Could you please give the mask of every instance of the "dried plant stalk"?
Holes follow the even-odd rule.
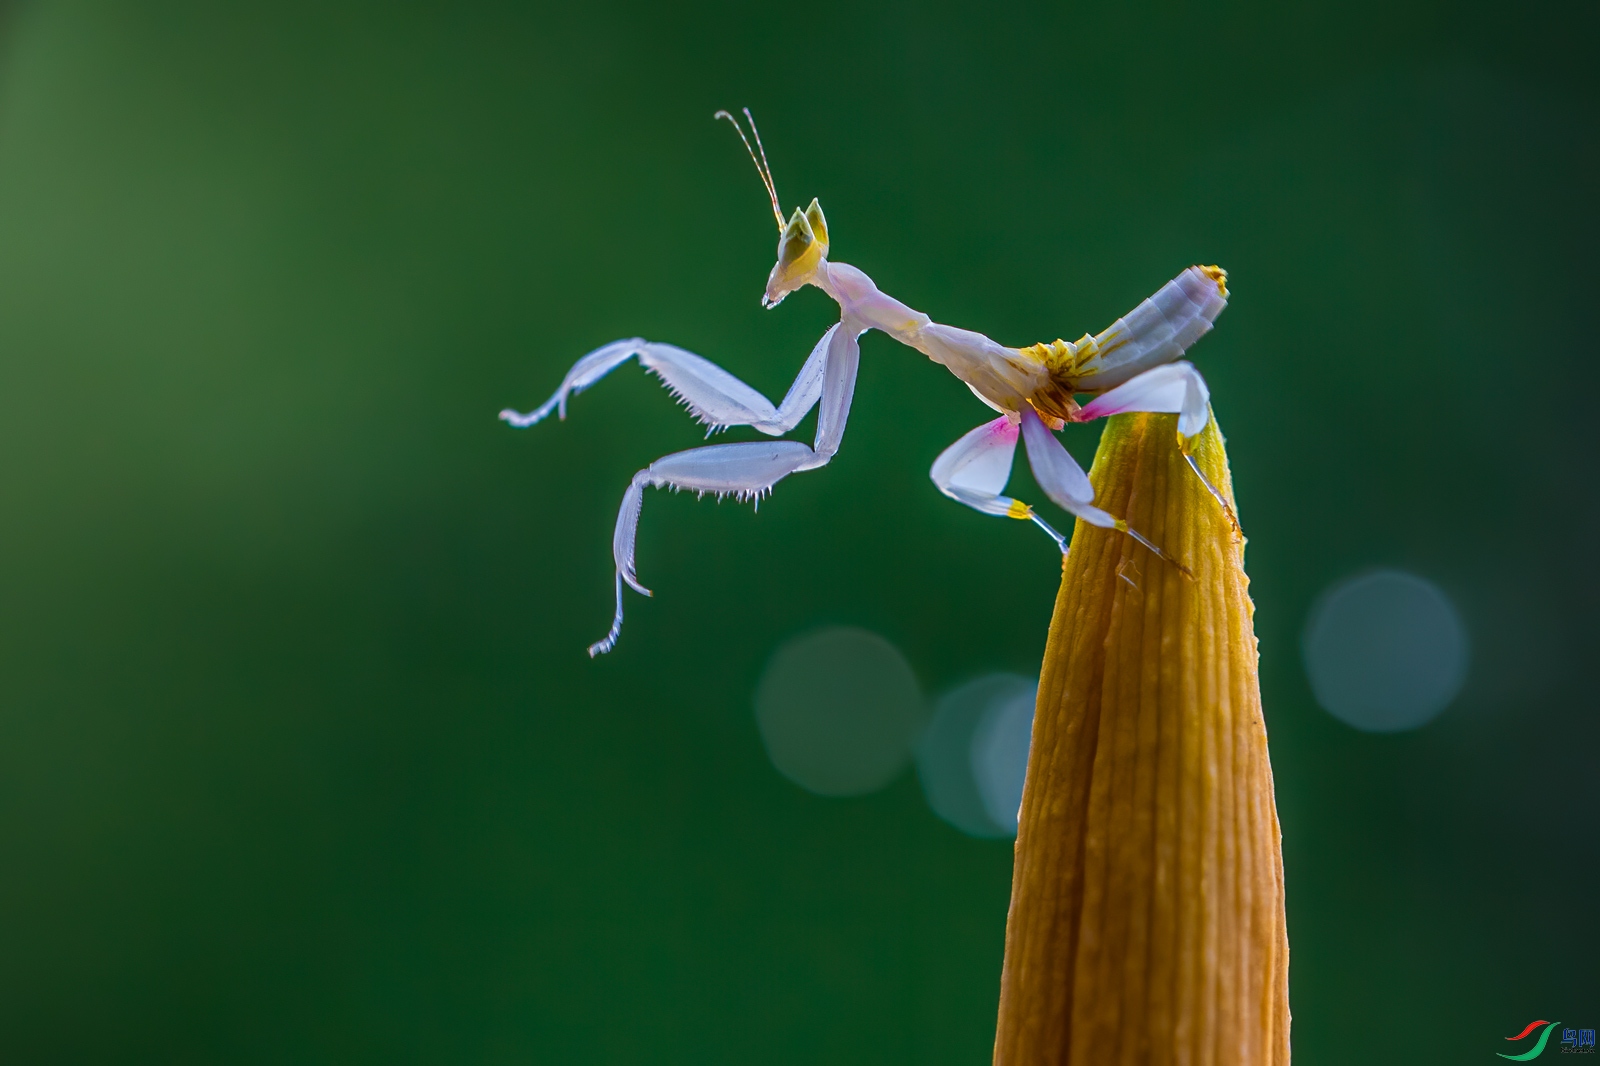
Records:
[[[1016,851],[994,1062],[1006,1066],[1103,1066],[1107,1064],[1282,1065],[1289,1061],[1286,928],[1279,828],[1259,693],[1256,644],[1240,540],[1227,514],[1190,470],[1176,444],[1174,416],[1135,414],[1110,419],[1091,470],[1097,501],[1193,570],[1193,580],[1125,536],[1077,522],[1045,653]],[[1223,441],[1213,418],[1193,450],[1200,468],[1232,505],[1232,488]]]

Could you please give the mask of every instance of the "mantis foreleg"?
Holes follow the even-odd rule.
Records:
[[[806,409],[822,399],[814,448],[789,440],[732,443],[706,446],[667,455],[636,473],[623,497],[613,538],[613,552],[616,569],[616,609],[609,635],[589,647],[591,657],[611,651],[619,635],[623,618],[622,583],[647,596],[652,593],[638,581],[635,565],[636,534],[645,487],[663,487],[747,499],[758,499],[789,474],[824,466],[839,449],[852,399],[859,362],[858,331],[840,324],[827,331],[805,366],[820,365],[813,373],[804,368],[784,404],[816,385],[810,399],[804,401]]]
[[[506,408],[499,417],[517,429],[534,425],[555,411],[564,420],[568,398],[588,388],[635,355],[642,367],[658,376],[680,402],[712,432],[732,426],[747,425],[774,437],[792,430],[817,401],[821,391],[821,380],[826,352],[837,325],[821,338],[798,374],[781,404],[775,407],[762,393],[703,357],[676,346],[635,338],[614,342],[586,354],[572,367],[555,393],[541,407],[525,414]]]

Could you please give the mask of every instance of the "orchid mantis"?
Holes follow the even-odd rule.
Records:
[[[676,346],[635,338],[608,343],[579,359],[547,402],[528,414],[504,409],[499,417],[516,428],[534,425],[555,411],[564,419],[568,400],[631,358],[659,378],[710,432],[745,425],[771,437],[782,437],[821,403],[813,444],[784,440],[714,444],[664,456],[635,474],[623,497],[613,538],[616,607],[609,633],[587,649],[591,657],[611,651],[622,629],[624,584],[649,597],[634,568],[636,534],[645,488],[664,487],[757,501],[788,475],[825,466],[840,448],[857,379],[860,335],[874,328],[945,366],[998,416],[963,435],[935,460],[930,478],[944,495],[983,513],[1033,522],[1067,552],[1066,539],[1030,506],[1004,494],[1020,435],[1038,485],[1056,505],[1087,523],[1124,532],[1158,554],[1162,552],[1122,521],[1096,506],[1090,479],[1053,434],[1065,425],[1125,412],[1176,413],[1179,444],[1185,454],[1210,417],[1206,382],[1182,354],[1209,330],[1227,301],[1226,272],[1216,267],[1191,266],[1098,335],[1019,348],[1006,347],[979,333],[943,325],[882,292],[859,268],[828,260],[829,231],[817,199],[785,220],[753,117],[744,109],[755,147],[731,113],[716,112],[735,126],[766,187],[781,238],[761,303],[770,309],[803,286],[815,285],[840,305],[840,320],[821,337],[778,405],[711,361]],[[1094,394],[1080,407],[1077,394]]]

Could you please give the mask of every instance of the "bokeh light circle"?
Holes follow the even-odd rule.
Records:
[[[1367,732],[1394,732],[1417,728],[1433,719],[1457,697],[1465,678],[1469,655],[1467,631],[1450,599],[1430,581],[1402,571],[1378,570],[1339,582],[1323,593],[1309,615],[1302,642],[1305,667],[1317,703],[1343,722]]]
[[[1031,733],[1032,711],[1037,686],[1033,680],[1016,674],[994,673],[974,679],[947,692],[939,699],[932,719],[917,746],[918,775],[929,806],[942,819],[969,835],[987,838],[1013,837]]]
[[[974,778],[989,818],[1009,836],[1016,834],[1030,747],[1038,684],[1030,682],[1024,689],[992,701],[974,733],[970,754]]]
[[[915,675],[901,653],[886,638],[855,627],[831,627],[792,638],[774,653],[757,687],[754,700],[757,723],[769,757],[780,773],[805,789],[824,796],[857,796],[876,791],[891,782],[909,762],[914,744],[926,721],[925,703]]]

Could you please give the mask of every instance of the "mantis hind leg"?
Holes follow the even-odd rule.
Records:
[[[1080,421],[1132,412],[1178,414],[1178,445],[1189,467],[1224,511],[1236,536],[1243,536],[1236,514],[1226,499],[1202,472],[1191,454],[1194,440],[1210,421],[1209,392],[1204,380],[1194,365],[1186,361],[1179,361],[1149,370],[1102,394],[1081,409],[1078,416]]]
[[[1201,470],[1188,446],[1188,442],[1184,442],[1182,449],[1183,457],[1194,474],[1223,510],[1236,537],[1243,539],[1242,528],[1232,506]]]

